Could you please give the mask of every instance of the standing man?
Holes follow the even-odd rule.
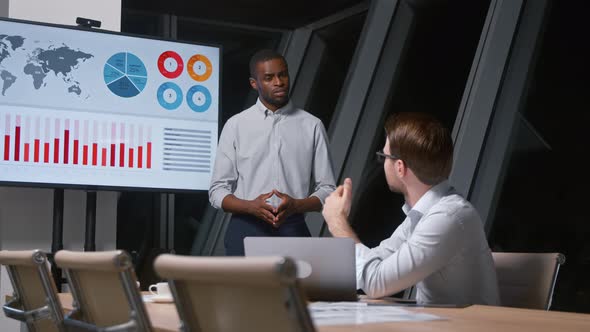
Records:
[[[247,236],[311,236],[305,222],[303,213],[311,211],[321,211],[324,200],[335,189],[335,184],[325,128],[319,119],[303,110],[294,107],[289,100],[289,77],[287,64],[283,56],[272,50],[261,50],[250,59],[250,86],[260,94],[256,104],[229,119],[223,128],[220,138],[209,193],[211,205],[233,214],[225,236],[226,255],[244,255],[243,239]]]
[[[388,239],[383,240],[377,248],[369,249],[361,243],[347,221],[351,204],[352,182],[348,178],[326,200],[323,213],[331,233],[336,237],[349,237],[356,241],[356,260],[357,286],[372,298],[391,295],[416,284],[418,303],[479,304],[499,305],[499,295],[495,267],[479,215],[472,205],[457,193],[449,184],[447,180],[452,167],[453,145],[449,131],[433,117],[423,113],[399,113],[389,117],[385,124],[386,136],[385,147],[376,154],[383,160],[386,179],[390,190],[403,194],[406,202],[402,208],[407,217]]]

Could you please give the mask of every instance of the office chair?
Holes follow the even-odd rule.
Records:
[[[58,297],[56,287],[51,277],[46,255],[39,250],[21,251],[8,251],[2,250],[0,254],[0,263],[6,267],[14,292],[13,299],[3,305],[3,310],[6,316],[26,323],[29,332],[64,332],[62,307]]]
[[[64,318],[64,325],[69,329],[80,331],[107,331],[111,332],[120,331],[152,331],[151,325],[142,299],[136,283],[136,278],[130,255],[124,251],[92,252],[77,252],[62,250],[55,253],[55,263],[64,271],[71,290],[74,306],[74,310]]]
[[[306,300],[296,280],[296,267],[292,259],[280,257],[190,257],[165,254],[158,257],[155,262],[155,270],[162,277],[168,280],[182,324],[181,330],[185,332],[228,332],[232,331],[251,332],[279,331],[302,332],[315,332],[314,327],[306,307]]]
[[[499,287],[501,303],[504,306],[549,310],[551,305],[553,293],[560,265],[565,264],[565,256],[559,253],[515,253],[493,252],[492,254],[496,269]]]

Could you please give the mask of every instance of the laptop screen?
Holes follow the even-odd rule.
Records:
[[[319,301],[357,301],[356,286],[355,259],[355,249],[354,240],[346,238],[273,237],[245,237],[244,242],[246,256],[284,256],[292,258],[297,264],[297,276],[310,300]]]

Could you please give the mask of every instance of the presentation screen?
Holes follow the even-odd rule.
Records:
[[[218,137],[220,73],[220,47],[146,38],[95,30],[2,19],[0,25],[0,131],[2,138],[0,145],[0,184],[11,185],[128,189],[155,189],[165,191],[208,190]]]

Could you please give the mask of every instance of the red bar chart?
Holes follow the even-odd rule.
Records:
[[[3,161],[33,164],[51,164],[68,165],[80,167],[97,167],[127,169],[152,169],[152,128],[148,125],[112,121],[48,118],[39,116],[4,114],[4,140],[0,154]]]

